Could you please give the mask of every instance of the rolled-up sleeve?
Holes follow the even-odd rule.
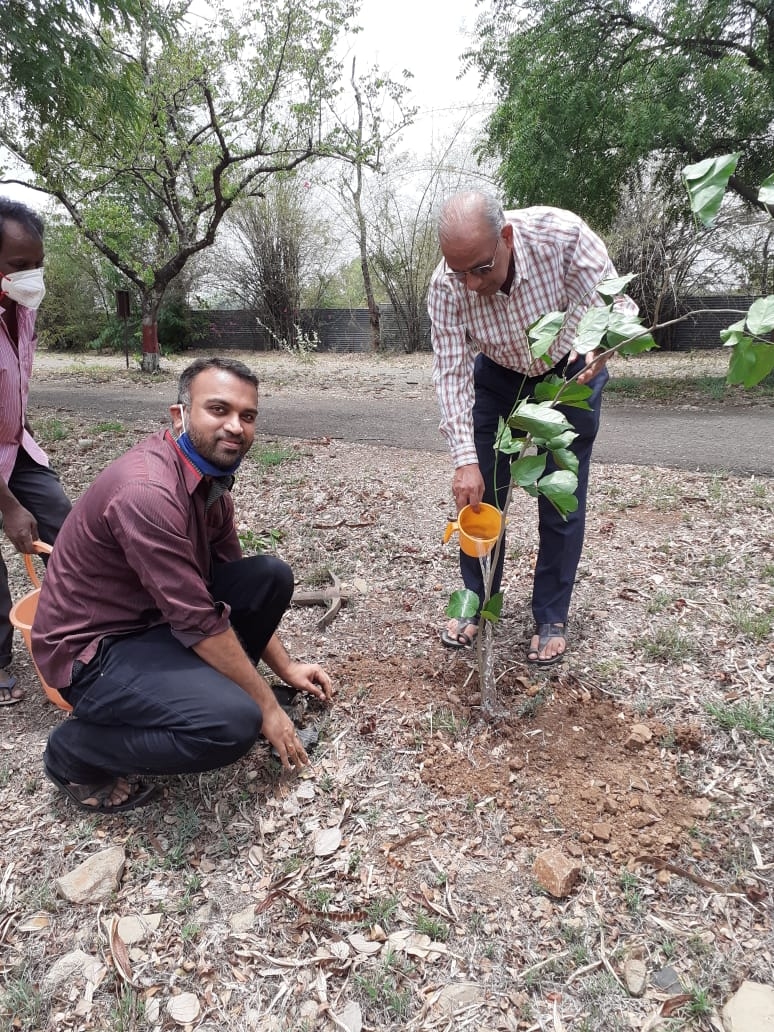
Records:
[[[433,380],[437,394],[441,416],[439,428],[448,444],[455,467],[478,462],[475,448],[472,413],[474,400],[473,374],[474,352],[468,340],[458,287],[445,275],[442,263],[433,274],[428,295],[428,313],[430,318],[433,353]]]

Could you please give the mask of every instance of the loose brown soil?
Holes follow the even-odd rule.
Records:
[[[439,543],[451,506],[445,456],[318,441],[274,442],[258,441],[234,492],[245,548],[273,547],[293,565],[300,586],[319,584],[331,570],[344,581],[350,599],[327,630],[316,630],[317,611],[294,606],[282,624],[291,652],[322,661],[333,675],[338,695],[329,713],[308,709],[323,735],[312,769],[299,778],[281,774],[262,746],[227,771],[164,781],[162,800],[145,811],[111,819],[88,819],[72,810],[41,777],[40,758],[48,730],[63,716],[45,702],[20,644],[14,669],[28,693],[24,704],[0,711],[0,943],[0,1012],[16,1029],[172,1029],[171,998],[190,992],[199,1004],[190,1028],[213,1030],[569,1029],[580,1031],[719,1028],[719,1009],[743,978],[770,981],[774,943],[771,902],[774,838],[771,804],[772,742],[735,719],[724,729],[707,706],[768,713],[768,733],[774,733],[774,481],[621,466],[596,468],[564,664],[539,672],[524,662],[536,538],[532,500],[519,497],[511,516],[506,571],[506,610],[495,632],[497,690],[508,716],[485,721],[471,652],[444,649],[437,637],[449,593],[459,586],[453,549]],[[432,391],[420,359],[332,364],[258,357],[263,386],[301,405],[318,378],[342,390]],[[112,458],[155,426],[140,423],[111,428],[52,415],[37,428],[73,497]],[[75,906],[56,897],[55,879],[94,853],[118,843],[128,855],[121,887],[106,904]],[[552,899],[531,873],[536,854],[556,848],[581,865],[582,877],[568,898]],[[109,918],[161,913],[159,925],[128,949],[132,981],[123,976],[107,938]],[[103,965],[99,977],[75,976],[56,988],[44,980],[56,961],[77,947]],[[627,967],[634,958],[646,964],[644,995],[627,992]],[[27,589],[23,566],[4,544],[17,594]],[[662,988],[670,968],[686,993],[684,1001]],[[315,846],[337,830],[341,841],[328,853]]]

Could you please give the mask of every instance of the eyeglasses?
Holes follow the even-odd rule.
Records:
[[[484,277],[492,271],[494,267],[496,259],[500,241],[503,238],[499,235],[497,241],[493,256],[490,262],[485,264],[475,266],[465,271],[457,271],[449,269],[447,264],[447,270],[446,275],[451,278],[461,282],[465,282],[468,276]]]

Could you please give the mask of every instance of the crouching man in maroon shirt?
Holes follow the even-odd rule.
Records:
[[[261,658],[286,684],[324,700],[331,699],[331,679],[318,665],[292,661],[275,632],[293,594],[293,574],[285,563],[273,556],[242,557],[235,526],[231,488],[235,471],[254,440],[258,378],[241,362],[214,358],[195,361],[179,378],[178,404],[171,406],[174,434],[166,430],[151,435],[105,469],[77,502],[60,533],[46,572],[32,633],[32,653],[44,679],[72,705],[74,714],[51,732],[44,758],[46,775],[81,808],[102,813],[125,811],[148,802],[156,786],[142,782],[142,776],[205,771],[230,764],[248,752],[260,733],[274,746],[284,766],[305,765],[309,759],[293,725],[255,665]]]

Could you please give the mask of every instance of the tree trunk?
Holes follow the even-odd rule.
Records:
[[[154,373],[158,371],[160,362],[160,354],[158,338],[158,327],[157,318],[160,299],[144,296],[142,300],[142,353],[141,368],[143,372]]]

